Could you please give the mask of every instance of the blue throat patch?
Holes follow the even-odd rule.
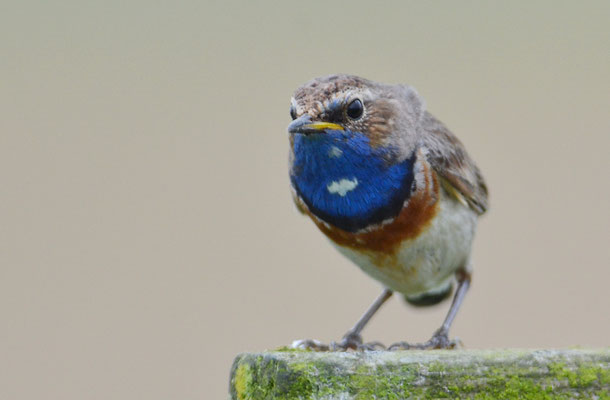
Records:
[[[415,155],[399,163],[391,164],[392,150],[388,148],[375,148],[371,147],[368,137],[362,133],[336,130],[330,130],[323,133],[306,135],[297,133],[294,137],[294,161],[291,171],[291,182],[297,193],[312,213],[322,220],[345,231],[354,232],[398,215],[402,208],[404,202],[410,195],[414,177],[413,168]]]

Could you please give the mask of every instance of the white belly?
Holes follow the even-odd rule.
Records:
[[[351,248],[335,245],[339,251],[349,258],[365,272],[388,288],[411,297],[445,288],[459,268],[470,269],[470,252],[476,224],[476,214],[465,206],[442,192],[438,213],[425,230],[414,239],[407,240],[400,244],[398,250],[392,255],[377,253],[365,253]]]

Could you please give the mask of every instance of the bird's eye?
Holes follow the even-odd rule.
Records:
[[[294,120],[297,118],[297,115],[295,107],[291,107],[290,110],[290,115],[293,121]]]
[[[346,111],[347,115],[352,119],[357,119],[361,117],[363,113],[364,109],[362,102],[358,99],[356,99],[349,103],[349,104]]]

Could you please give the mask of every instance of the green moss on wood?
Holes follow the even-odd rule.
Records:
[[[610,399],[610,349],[599,350],[527,351],[504,350],[496,351],[420,351],[345,353],[326,353],[281,351],[258,354],[242,354],[235,359],[231,373],[230,391],[232,399],[240,400],[255,399],[376,399],[431,398],[514,399],[558,399],[591,398]]]

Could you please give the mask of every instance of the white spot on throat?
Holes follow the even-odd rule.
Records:
[[[358,181],[355,177],[353,180],[347,179],[342,179],[338,181],[334,181],[327,185],[327,189],[329,193],[333,194],[337,194],[343,197],[349,192],[355,189],[358,185]]]
[[[332,146],[329,151],[328,154],[329,158],[340,158],[343,153],[343,151],[339,148],[335,146]]]

